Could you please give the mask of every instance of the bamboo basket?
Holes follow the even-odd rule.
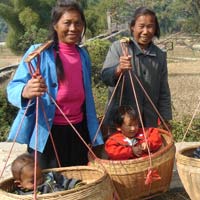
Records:
[[[192,158],[192,155],[193,151],[200,145],[194,145],[192,146],[183,148],[177,152],[176,157],[176,161],[178,173],[182,183],[191,200],[199,200],[200,198],[200,159]]]
[[[47,194],[37,195],[37,199],[40,200],[96,200],[113,200],[113,189],[111,180],[107,173],[102,169],[98,169],[94,167],[86,166],[78,166],[76,167],[70,167],[56,168],[49,170],[44,170],[45,172],[52,171],[56,171],[61,173],[65,176],[69,178],[73,178],[80,179],[87,184],[85,185],[84,185],[80,187],[68,190],[50,193]],[[18,195],[11,193],[10,192],[14,190],[15,185],[14,187],[13,179],[12,178],[5,180],[0,183],[0,199],[7,200],[23,200],[21,199],[27,200],[31,200],[33,199],[33,195]]]
[[[167,191],[169,187],[171,181],[173,170],[174,161],[175,155],[175,147],[171,133],[161,129],[159,129],[163,139],[163,147],[158,151],[152,154],[152,163],[153,169],[157,169],[158,173],[161,177],[161,180],[156,181],[149,185],[145,185],[145,178],[147,174],[149,166],[149,157],[145,157],[134,159],[119,161],[108,160],[103,146],[93,149],[98,158],[95,159],[89,154],[90,165],[94,166],[103,167],[108,173],[110,175],[116,189],[121,199],[122,200],[133,200],[140,199],[148,197],[149,198],[160,194]]]

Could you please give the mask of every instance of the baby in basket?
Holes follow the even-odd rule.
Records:
[[[107,140],[105,144],[105,150],[110,160],[121,160],[132,159],[140,157],[148,156],[148,152],[147,145],[147,143],[150,151],[150,152],[154,152],[158,150],[162,145],[162,141],[161,136],[157,128],[145,128],[145,134],[142,129],[143,128],[139,128],[139,120],[137,115],[134,109],[130,106],[120,106],[114,114],[114,118],[113,121],[116,128],[116,132],[111,135]],[[146,136],[147,142],[146,142],[144,133]]]
[[[21,195],[33,194],[34,192],[34,158],[31,154],[24,153],[16,158],[12,163],[11,168],[12,174],[14,179],[14,183],[15,183],[17,187],[15,191],[13,191],[13,193]],[[51,172],[43,173],[40,167],[38,165],[36,171],[37,172],[36,179],[37,190],[37,194],[42,194],[71,189],[80,186],[85,184],[80,180],[72,178],[73,179],[69,179],[60,173],[52,171]]]

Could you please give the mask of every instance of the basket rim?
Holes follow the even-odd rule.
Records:
[[[194,149],[200,146],[200,145],[196,144],[195,145],[191,145],[187,147],[184,147],[177,151],[176,156],[176,160],[177,164],[180,163],[185,165],[187,164],[192,167],[192,166],[195,167],[200,167],[200,159],[187,156],[183,154],[185,152],[189,150]]]
[[[200,146],[199,144],[196,144],[192,145],[185,147],[180,148],[177,152],[177,155],[180,154],[182,155],[184,152],[189,150],[193,148],[196,148]],[[184,155],[183,154],[183,156],[184,156]],[[186,155],[186,157],[187,157],[187,156]]]
[[[90,188],[90,187],[99,183],[103,180],[107,178],[109,176],[107,172],[102,168],[99,168],[94,166],[90,166],[86,165],[87,166],[80,166],[62,167],[58,168],[44,169],[43,172],[54,171],[60,172],[69,171],[80,170],[97,171],[102,173],[102,177],[101,177],[93,182],[87,184],[77,188],[73,188],[69,190],[60,191],[56,191],[52,193],[42,194],[38,194],[37,196],[43,198],[51,196],[52,197],[60,195],[62,196],[63,195],[76,192],[80,190],[87,189],[85,188]],[[12,197],[18,197],[22,195],[20,195],[9,192],[6,191],[1,189],[2,184],[5,182],[13,180],[13,177],[10,177],[10,178],[0,181],[0,194],[4,194],[9,193],[9,196]],[[34,196],[31,194],[29,195],[25,195],[26,198]]]

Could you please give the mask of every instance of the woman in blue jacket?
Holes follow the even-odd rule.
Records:
[[[14,140],[17,132],[19,132],[16,139],[17,142],[28,144],[28,151],[33,154],[37,149],[39,162],[42,168],[48,168],[57,167],[58,165],[53,146],[49,134],[51,132],[61,166],[65,166],[86,165],[88,160],[87,157],[88,150],[85,144],[78,136],[77,131],[83,140],[88,144],[92,142],[95,136],[98,126],[98,121],[96,115],[95,107],[91,85],[91,65],[89,57],[86,51],[78,46],[86,30],[86,23],[83,11],[77,3],[73,1],[69,1],[65,0],[57,3],[52,12],[52,43],[40,53],[40,73],[31,75],[29,69],[28,65],[25,61],[28,55],[34,51],[39,45],[32,45],[25,54],[17,69],[12,81],[8,84],[7,91],[8,99],[13,105],[18,107],[19,111],[10,131],[8,140]],[[36,127],[36,97],[40,97],[39,106],[38,121]],[[94,145],[103,143],[101,134],[98,134]],[[37,59],[31,60],[31,65],[37,67]],[[48,94],[55,100],[54,103]],[[55,105],[55,101],[58,106],[59,108]],[[62,112],[64,113],[66,117],[63,116]],[[36,137],[39,139],[35,142]],[[27,103],[31,100],[30,104]]]

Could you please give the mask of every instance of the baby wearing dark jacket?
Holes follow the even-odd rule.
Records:
[[[34,192],[34,158],[31,154],[24,153],[16,158],[13,162],[11,168],[12,174],[14,179],[14,183],[15,183],[17,187],[15,191],[12,191],[15,193],[21,195],[33,194]],[[52,172],[43,173],[40,167],[37,165],[36,173],[38,174],[36,176],[37,194],[42,194],[71,189],[80,186],[85,184],[80,180],[72,178],[73,179],[69,179],[63,175],[57,172],[51,171]]]

